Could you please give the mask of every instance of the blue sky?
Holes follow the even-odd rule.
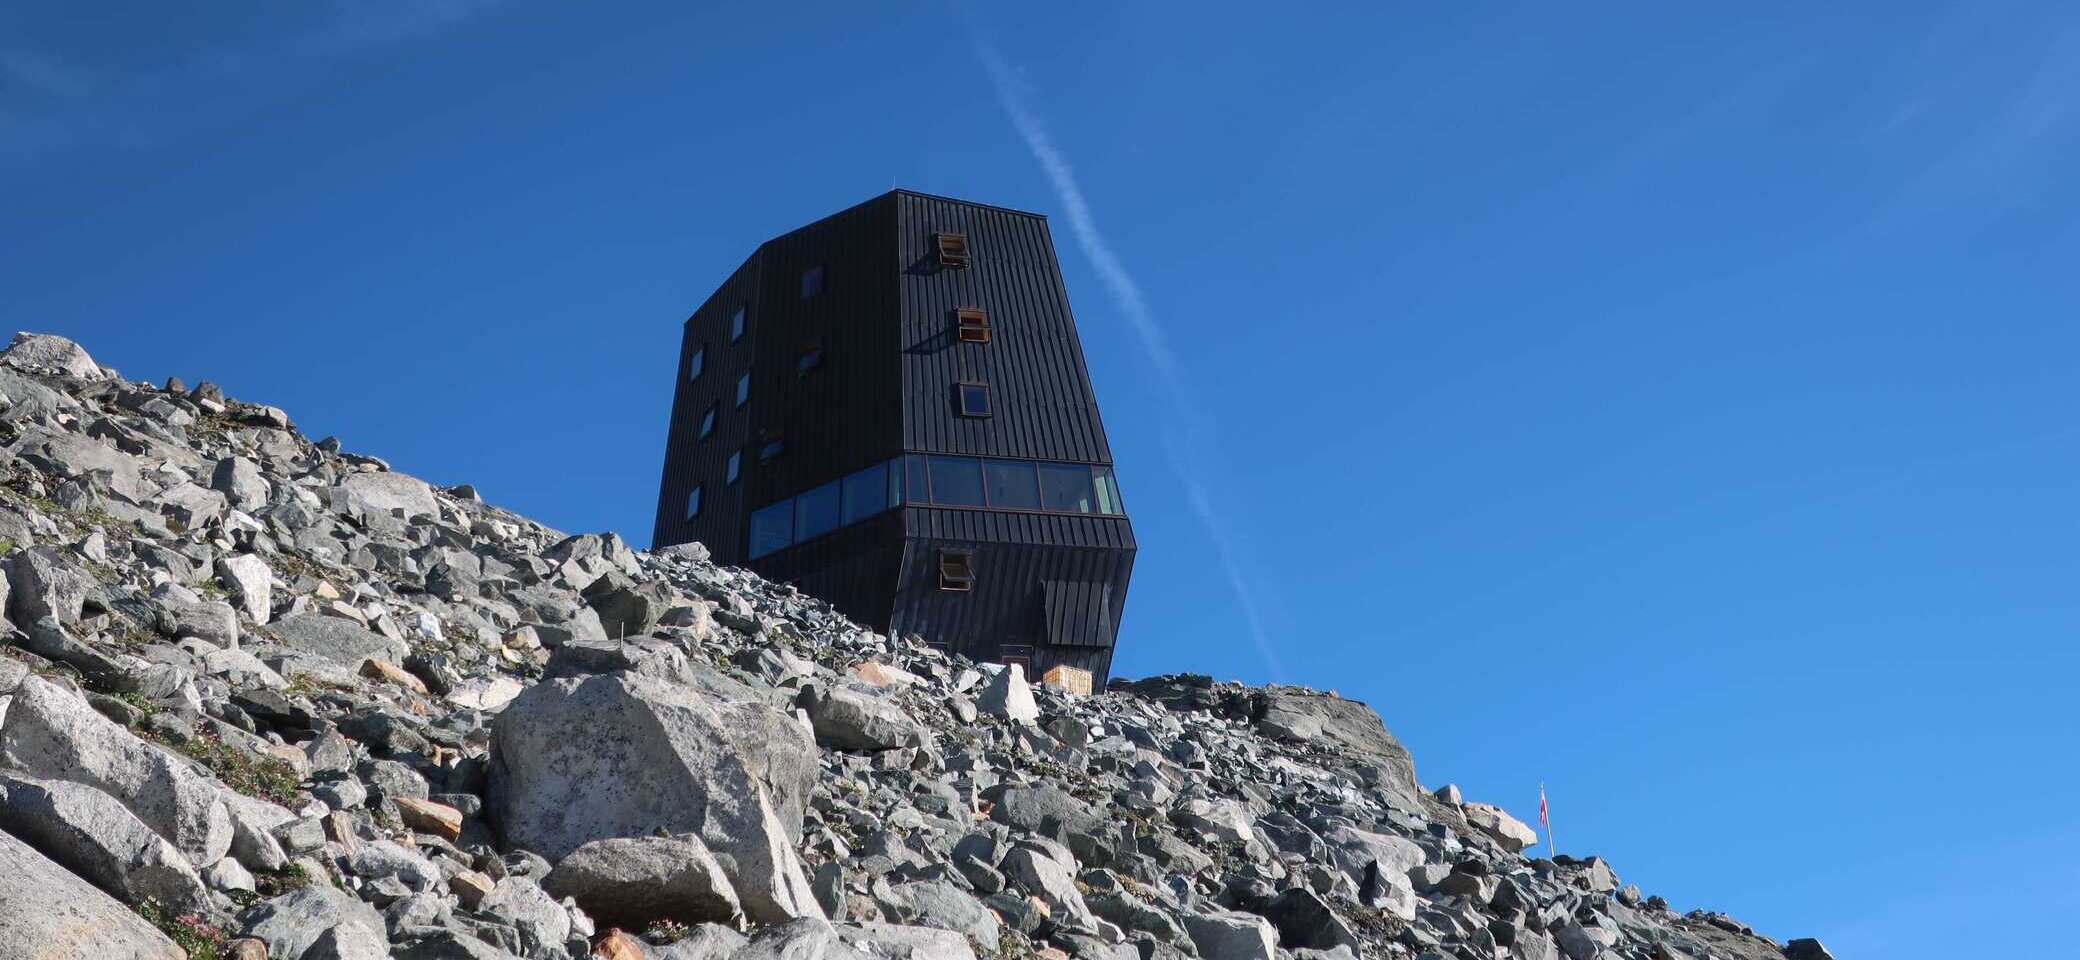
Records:
[[[566,528],[648,537],[679,321],[762,239],[898,185],[1050,213],[1141,548],[1116,666],[1127,675],[1183,670],[1331,687],[1373,703],[1416,754],[1420,775],[1532,816],[1546,780],[1564,851],[1599,854],[1681,908],[1722,908],[1779,937],[1821,936],[1843,957],[2053,956],[2080,907],[2080,767],[2073,763],[2080,585],[2080,269],[2080,11],[2054,3],[1665,5],[1080,3],[792,4],[709,14],[685,4],[339,0],[174,13],[162,4],[12,3],[0,16],[0,303],[15,327],[64,332],[131,377],[215,379],[235,396],[285,406],[304,428]]]

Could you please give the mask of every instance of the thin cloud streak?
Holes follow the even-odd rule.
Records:
[[[969,20],[970,42],[989,76],[1001,106],[1048,179],[1066,215],[1078,247],[1092,265],[1136,335],[1145,356],[1157,374],[1157,382],[1171,416],[1181,427],[1164,440],[1164,453],[1169,465],[1183,486],[1190,509],[1208,535],[1251,638],[1273,680],[1284,681],[1284,671],[1264,626],[1258,605],[1240,563],[1225,520],[1201,479],[1200,458],[1195,451],[1203,420],[1166,337],[1138,286],[1099,230],[1070,165],[1027,104],[1009,68]]]

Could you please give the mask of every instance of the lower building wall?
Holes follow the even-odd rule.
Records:
[[[1131,548],[1068,547],[1021,543],[912,538],[906,544],[894,595],[890,633],[913,634],[974,659],[992,662],[1024,661],[1028,674],[1036,678],[1057,664],[1092,671],[1094,685],[1102,686],[1107,678],[1134,555]],[[1103,585],[1103,590],[1080,591],[1088,598],[1080,609],[1067,614],[1099,618],[1099,629],[1086,632],[1073,644],[1058,643],[1050,634],[1045,599],[1049,581]],[[972,591],[941,590],[938,566],[942,549],[972,551],[975,581]]]
[[[792,583],[806,593],[829,602],[849,619],[879,631],[888,631],[896,585],[904,553],[900,511],[892,511],[807,543],[798,545],[749,563],[748,567],[771,581]]]

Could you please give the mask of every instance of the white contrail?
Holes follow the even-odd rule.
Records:
[[[1252,590],[1244,576],[1225,523],[1202,481],[1196,449],[1203,418],[1163,333],[1141,291],[1103,237],[1067,161],[1028,106],[1007,66],[969,21],[970,40],[1009,119],[1045,173],[1067,217],[1074,238],[1127,319],[1156,373],[1169,416],[1180,425],[1164,442],[1165,458],[1183,486],[1190,509],[1207,533],[1253,641],[1273,680],[1283,681],[1283,671],[1264,626]]]

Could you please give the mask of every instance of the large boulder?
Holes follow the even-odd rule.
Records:
[[[268,957],[292,960],[314,956],[322,941],[335,945],[365,943],[370,933],[378,943],[386,942],[384,921],[374,908],[347,893],[321,883],[311,884],[254,906],[241,917],[244,934],[266,942]],[[333,933],[337,928],[348,928],[344,934]]]
[[[25,630],[42,617],[54,617],[61,626],[78,625],[89,600],[100,603],[101,589],[87,572],[65,554],[50,546],[37,546],[15,551],[7,556],[6,571],[9,588],[7,602],[9,619]]]
[[[811,713],[816,740],[819,745],[833,749],[875,751],[915,745],[922,741],[923,731],[914,719],[899,705],[883,694],[838,687],[823,691],[811,701]]]
[[[534,685],[510,703],[494,722],[489,811],[506,843],[560,860],[590,841],[665,832],[697,834],[716,852],[727,856],[732,883],[747,915],[761,923],[820,913],[793,848],[800,834],[803,804],[818,770],[818,752],[808,729],[733,680],[674,656],[633,671],[552,680]]]
[[[1501,808],[1490,804],[1473,802],[1463,804],[1462,811],[1468,823],[1494,840],[1506,850],[1514,854],[1538,843],[1538,835],[1531,827],[1513,817]]]
[[[375,659],[400,664],[408,657],[410,648],[404,641],[384,636],[343,618],[314,613],[304,613],[285,617],[271,628],[279,644],[295,653],[356,667],[362,660]]]
[[[6,349],[0,352],[0,363],[10,367],[37,372],[57,371],[69,376],[90,380],[103,379],[106,375],[85,350],[76,343],[61,336],[28,332],[17,332]]]
[[[393,472],[355,472],[342,477],[331,490],[331,506],[337,512],[359,520],[372,527],[383,529],[400,529],[414,518],[438,518],[439,504],[430,486],[417,478]]]
[[[0,960],[58,960],[65,957],[119,958],[123,960],[184,960],[185,952],[127,907],[12,836],[0,832],[0,920]]]
[[[979,711],[1016,723],[1029,724],[1037,722],[1039,711],[1021,664],[1008,664],[995,674],[977,697],[976,706]]]
[[[222,787],[178,757],[141,740],[74,695],[44,678],[32,676],[23,679],[0,715],[0,766],[41,779],[68,780],[84,784],[112,797],[194,863],[207,864],[222,858],[232,848],[234,826],[221,796]]]
[[[1405,807],[1421,810],[1412,756],[1385,727],[1379,715],[1362,702],[1301,688],[1272,685],[1265,688],[1257,697],[1253,719],[1259,732],[1274,739],[1336,747],[1381,764],[1386,772],[1381,786],[1397,796]]]
[[[1276,930],[1266,919],[1251,914],[1236,912],[1215,912],[1202,914],[1188,914],[1183,917],[1183,924],[1203,960],[1273,960],[1278,955]]]
[[[265,560],[255,554],[240,554],[217,558],[213,568],[217,579],[237,598],[239,605],[256,624],[267,624],[271,618],[272,574]]]
[[[181,853],[112,797],[76,782],[42,780],[0,771],[0,827],[109,893],[133,904],[150,897],[183,912],[207,909],[209,896],[200,875]]]
[[[100,489],[110,490],[133,503],[142,503],[148,492],[138,460],[106,443],[78,434],[32,427],[23,430],[14,448],[21,457],[54,476],[77,479]]]
[[[233,506],[240,510],[250,512],[266,505],[272,492],[272,485],[253,461],[244,457],[232,456],[219,460],[212,471],[210,487],[224,495]]]
[[[573,897],[598,924],[643,930],[654,920],[669,919],[689,924],[733,921],[741,911],[737,899],[719,862],[697,836],[681,835],[668,837],[627,837],[591,841],[569,854],[543,881],[543,888],[554,897]]]

